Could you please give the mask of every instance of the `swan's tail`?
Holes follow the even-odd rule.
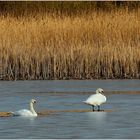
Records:
[[[9,112],[9,113],[14,114],[14,112],[10,111]]]
[[[12,111],[8,112],[11,113],[12,116],[19,116],[19,115]]]
[[[9,113],[12,115],[10,116],[14,116],[14,112],[13,111],[9,111]]]
[[[83,103],[88,104],[88,102],[87,101],[83,101]]]
[[[88,105],[90,105],[90,103],[86,101],[84,101],[82,102]]]

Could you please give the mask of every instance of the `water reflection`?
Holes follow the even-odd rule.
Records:
[[[139,134],[140,126],[139,127],[140,120],[140,115],[139,111],[140,105],[140,85],[140,80],[104,80],[70,81],[47,81],[44,80],[40,81],[21,81],[9,82],[5,81],[0,83],[0,111],[3,111],[16,110],[25,106],[27,101],[32,98],[36,98],[39,102],[37,109],[42,113],[37,118],[23,117],[0,117],[0,138],[11,139],[23,138],[30,139],[28,138],[41,139],[51,139],[56,138],[61,139],[72,138],[87,139],[92,138],[98,139],[105,138],[109,139],[118,138],[126,139],[124,138],[140,138],[140,132]],[[107,103],[102,107],[107,110],[104,112],[91,112],[91,109],[89,107],[82,103],[97,87],[101,87],[107,91]],[[54,112],[50,112],[48,115],[47,112],[42,112],[48,110],[54,110]],[[113,94],[115,93],[123,93],[121,94]],[[129,94],[131,93],[138,93],[136,94]],[[113,108],[113,111],[109,110]]]
[[[38,117],[28,117],[22,116],[18,116],[19,119],[21,119],[21,121],[31,123],[29,124],[34,124],[34,123],[37,118]]]
[[[95,124],[96,123],[100,124],[105,122],[107,113],[105,112],[89,112],[87,113],[88,119],[91,121],[89,122],[93,122]]]

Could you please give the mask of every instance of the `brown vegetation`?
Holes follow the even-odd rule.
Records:
[[[64,113],[68,112],[77,113],[92,112],[94,111],[91,110],[44,110],[36,113],[40,116],[45,116],[54,114],[52,115],[54,115],[58,113]],[[12,113],[8,112],[0,112],[0,117],[12,117],[13,116]],[[114,110],[102,110],[99,112],[111,112]],[[95,111],[93,112],[97,112],[99,111]]]
[[[9,16],[0,15],[0,53],[1,67],[1,79],[7,80],[24,79],[82,79],[119,78],[140,78],[140,10],[130,12],[126,9],[124,10],[120,10],[108,12],[97,12],[85,13],[81,15],[65,16],[67,15],[60,16],[56,14],[38,14],[35,16],[22,17],[18,18]]]
[[[12,114],[8,112],[0,112],[0,117],[8,117],[12,116]]]

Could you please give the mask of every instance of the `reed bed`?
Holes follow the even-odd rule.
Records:
[[[13,80],[52,79],[97,79],[140,78],[140,11],[130,12],[126,10],[117,10],[119,11],[105,12],[92,12],[87,14],[72,16],[65,16],[51,15],[47,14],[34,16],[17,18],[9,16],[0,16],[0,41],[1,79],[6,80]]]

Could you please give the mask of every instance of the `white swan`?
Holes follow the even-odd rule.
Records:
[[[99,88],[96,90],[96,94],[92,95],[85,101],[83,102],[85,103],[92,106],[93,110],[94,111],[95,111],[94,108],[96,106],[98,106],[98,111],[100,111],[100,105],[106,102],[106,98],[103,94],[104,90],[103,92],[103,89]]]
[[[34,109],[33,104],[37,102],[36,101],[35,99],[31,99],[30,102],[30,107],[29,105],[30,109],[31,110],[25,109],[23,109],[15,112],[11,112],[14,116],[18,116],[31,117],[36,117],[37,115],[37,114]]]

